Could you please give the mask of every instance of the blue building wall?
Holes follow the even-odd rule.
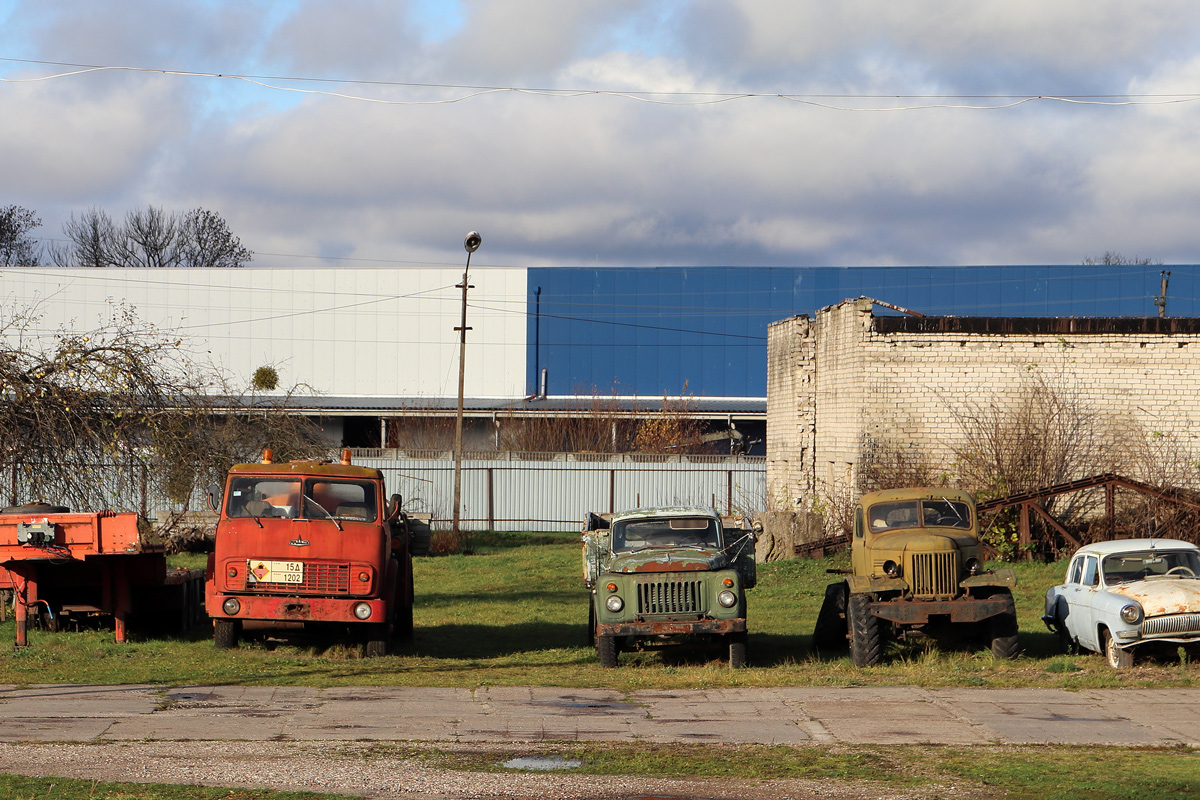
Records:
[[[695,396],[766,397],[766,328],[768,323],[863,295],[931,315],[1028,317],[1156,317],[1162,269],[1170,270],[1167,314],[1190,317],[1200,315],[1196,289],[1200,266],[1065,266],[921,267],[793,267],[528,268],[528,392],[536,392],[539,369],[548,368],[549,394],[589,393],[594,390],[644,396],[678,395],[684,388]]]

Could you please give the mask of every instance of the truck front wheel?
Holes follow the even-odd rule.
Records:
[[[222,619],[216,619],[214,622],[214,646],[218,649],[232,649],[238,646],[240,631],[240,621],[236,620]]]
[[[384,623],[373,623],[368,626],[364,648],[364,655],[368,658],[380,657],[387,655],[389,634],[388,625]]]
[[[735,633],[733,634],[728,634],[728,645],[729,665],[731,669],[737,669],[744,668],[747,663],[747,638],[745,633]]]
[[[616,637],[612,635],[600,635],[596,637],[596,646],[597,652],[601,666],[605,668],[615,668],[618,664],[618,650]]]
[[[870,614],[869,608],[872,598],[867,593],[850,596],[847,605],[847,625],[849,632],[851,661],[854,665],[860,667],[873,666],[879,664],[882,658],[883,642],[882,621]]]
[[[990,648],[994,657],[1000,659],[1011,659],[1017,656],[1019,649],[1018,625],[1015,613],[1006,613],[993,617],[990,621]]]

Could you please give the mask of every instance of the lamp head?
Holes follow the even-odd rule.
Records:
[[[472,253],[478,249],[482,240],[480,234],[475,231],[471,231],[466,236],[464,240],[464,248],[468,253]]]

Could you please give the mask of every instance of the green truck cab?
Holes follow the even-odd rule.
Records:
[[[588,514],[582,541],[584,582],[589,592],[589,631],[603,667],[616,667],[620,650],[678,643],[688,640],[727,646],[730,667],[742,667],[746,663],[747,629],[745,592],[756,584],[754,552],[757,531],[741,527],[731,518],[723,518],[712,508],[676,507],[633,510],[615,514]]]
[[[812,640],[817,649],[842,645],[848,640],[852,662],[858,667],[879,664],[888,639],[922,635],[937,639],[959,639],[982,633],[996,658],[1013,658],[1018,652],[1018,631],[1015,607],[1011,592],[1017,581],[1012,569],[987,570],[975,504],[970,494],[962,491],[936,487],[892,489],[865,494],[855,505],[851,546],[851,567],[845,579],[828,586]]]

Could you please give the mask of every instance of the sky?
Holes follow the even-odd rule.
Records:
[[[1123,0],[889,0],[337,0],[176,2],[116,0],[62,3],[0,0],[0,205],[30,208],[43,220],[38,236],[61,240],[63,221],[97,207],[116,217],[148,205],[181,212],[198,206],[218,212],[262,267],[461,265],[463,235],[477,229],[484,239],[473,266],[829,266],[1070,264],[1111,251],[1173,263],[1200,263],[1200,3],[1188,0],[1130,3]]]

